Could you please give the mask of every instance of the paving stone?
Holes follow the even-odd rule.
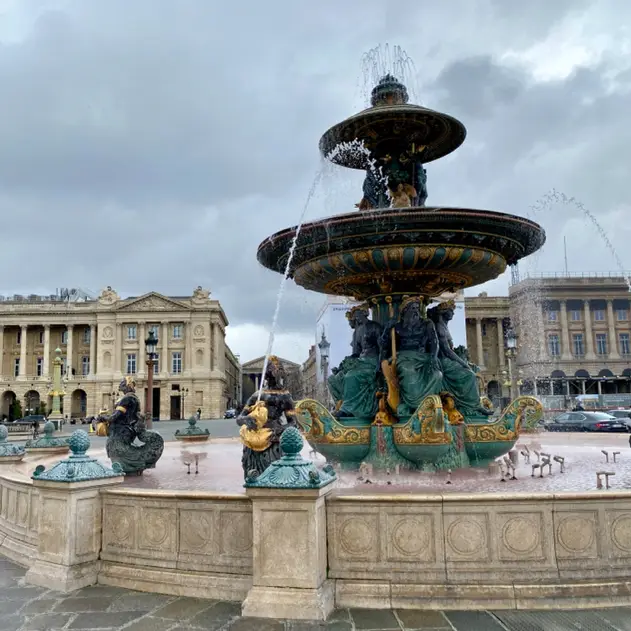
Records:
[[[128,611],[151,612],[161,606],[167,604],[176,597],[158,594],[132,592],[121,596],[114,600],[108,611]]]
[[[448,619],[457,631],[506,631],[506,627],[499,623],[496,618],[489,613],[481,611],[450,611],[445,613]],[[551,631],[549,628],[545,631]]]
[[[288,631],[352,631],[352,622],[345,620],[329,620],[326,622],[314,622],[294,621],[288,623]]]
[[[71,596],[60,601],[54,608],[54,612],[72,612],[76,613],[83,612],[104,612],[111,606],[114,601],[114,597],[108,597],[96,596],[79,598]]]
[[[389,610],[375,609],[351,609],[350,614],[355,626],[358,631],[371,630],[400,630],[401,628],[393,612]]]
[[[100,629],[117,628],[129,623],[138,618],[138,612],[93,612],[89,613],[80,613],[67,628],[70,629],[84,629],[88,630],[95,629]]]
[[[59,599],[39,598],[38,599],[31,601],[24,605],[20,611],[21,615],[34,615],[42,613],[47,613],[52,611],[57,603]],[[17,601],[5,601],[6,603],[13,602],[19,602]],[[1,610],[2,602],[0,604],[0,612]]]
[[[63,629],[71,618],[73,614],[65,613],[48,613],[30,617],[24,624],[23,631],[50,631]],[[1,628],[5,631],[3,622]]]
[[[497,617],[511,631],[621,631],[608,623],[592,611],[502,611],[494,612]]]
[[[48,590],[38,587],[31,586],[29,587],[16,586],[11,588],[0,590],[0,600],[19,600],[26,601],[31,600],[40,596],[47,592]]]
[[[404,630],[419,631],[427,629],[435,630],[440,629],[446,629],[451,631],[452,627],[445,617],[441,612],[437,611],[405,610],[397,610],[396,614],[403,626]]]
[[[199,627],[209,631],[216,631],[224,626],[231,620],[241,615],[241,604],[229,602],[218,602],[210,608],[203,611],[196,616],[189,620],[189,624],[194,627]]]
[[[631,631],[631,608],[614,608],[610,609],[596,610],[595,614],[606,622],[614,627],[618,631]]]
[[[72,593],[72,597],[80,598],[81,597],[93,597],[97,596],[108,597],[112,597],[131,594],[140,594],[143,592],[138,592],[114,586],[102,585],[96,585],[92,586],[89,586]]]
[[[19,600],[8,600],[4,601],[0,601],[0,616],[9,615],[17,613],[24,605],[23,601]]]
[[[124,631],[167,631],[171,629],[175,622],[173,619],[157,618],[149,616],[145,616],[134,622],[130,626],[125,626]]]
[[[218,601],[182,597],[153,612],[152,615],[156,617],[166,618],[178,621],[183,621],[188,620],[203,611],[215,605]]]
[[[230,631],[285,631],[285,625],[283,622],[257,618],[241,618],[226,628]]]

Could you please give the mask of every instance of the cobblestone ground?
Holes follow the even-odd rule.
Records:
[[[631,631],[631,609],[584,610],[575,612],[462,612],[347,610],[336,611],[327,623],[309,623],[293,621],[246,619],[240,617],[240,604],[234,603],[150,594],[103,586],[88,587],[68,595],[23,584],[24,570],[0,558],[0,631],[54,631],[58,630],[89,631],[284,631],[510,631]]]

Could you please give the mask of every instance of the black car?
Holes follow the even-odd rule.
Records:
[[[561,413],[545,426],[548,431],[568,431],[577,432],[582,431],[605,432],[631,432],[630,425],[623,420],[604,412],[578,411]]]

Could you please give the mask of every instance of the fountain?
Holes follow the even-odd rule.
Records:
[[[371,92],[371,107],[331,127],[320,139],[320,153],[336,165],[366,171],[362,197],[355,212],[334,216],[281,231],[264,240],[258,248],[258,262],[309,290],[330,295],[350,297],[360,303],[348,316],[353,332],[352,354],[344,360],[330,380],[330,391],[337,404],[334,414],[316,400],[304,400],[295,404],[299,422],[310,445],[330,461],[356,469],[362,461],[381,469],[398,467],[428,471],[486,465],[513,449],[523,425],[535,423],[542,415],[541,405],[535,397],[522,396],[511,402],[493,422],[491,403],[479,393],[476,368],[455,352],[448,327],[455,306],[449,302],[431,303],[440,296],[495,279],[510,266],[541,248],[546,238],[542,227],[528,219],[494,211],[427,206],[427,174],[424,165],[450,154],[465,141],[465,125],[451,116],[409,103],[407,87],[391,74],[384,75]]]

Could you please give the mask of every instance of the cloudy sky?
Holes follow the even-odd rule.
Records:
[[[201,283],[221,301],[230,321],[229,342],[245,361],[265,352],[280,277],[258,266],[255,249],[269,233],[297,223],[312,183],[322,167],[317,149],[319,137],[328,127],[363,107],[368,86],[360,63],[365,52],[383,43],[401,46],[415,62],[409,85],[422,104],[457,116],[468,126],[468,140],[455,154],[428,166],[429,204],[486,208],[532,216],[546,227],[549,243],[521,271],[563,270],[563,240],[566,236],[570,271],[605,271],[617,268],[614,259],[595,230],[574,206],[540,201],[553,188],[582,201],[603,226],[626,268],[630,268],[631,78],[631,3],[620,0],[455,0],[320,0],[316,2],[269,0],[0,0],[0,212],[3,218],[0,293],[49,293],[61,285],[97,291],[110,284],[122,295],[136,295],[152,290],[174,295],[188,294]],[[288,283],[281,314],[275,352],[292,360],[303,361],[314,338],[314,321],[322,299]],[[326,166],[306,215],[308,219],[350,211],[361,196],[361,175]],[[502,278],[471,292],[505,293],[509,279]]]

